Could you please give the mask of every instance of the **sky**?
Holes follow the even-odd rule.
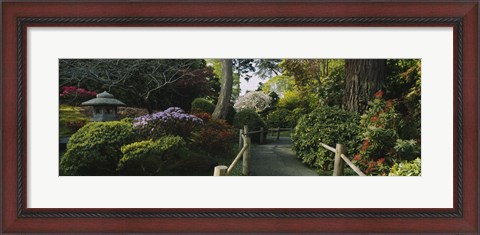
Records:
[[[259,82],[265,82],[269,79],[265,79],[263,80],[259,78],[259,77],[254,74],[249,80],[248,83],[245,79],[241,78],[240,81],[240,86],[241,90],[240,95],[244,95],[248,89],[249,92],[250,91],[254,91],[257,89]]]

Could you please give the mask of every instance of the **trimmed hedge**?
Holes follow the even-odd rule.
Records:
[[[211,114],[213,113],[215,109],[215,105],[209,101],[203,98],[198,98],[194,99],[191,105],[191,112],[194,113],[206,113]]]
[[[177,159],[185,148],[186,142],[180,136],[165,136],[155,141],[151,140],[140,141],[123,146],[121,148],[123,155],[118,164],[117,170],[119,171],[121,175],[161,175],[163,166],[166,160]]]
[[[111,122],[91,122],[79,129],[76,133],[72,135],[67,145],[67,149],[60,161],[60,175],[75,176],[89,176],[116,175],[116,170],[117,164],[122,155],[120,148],[125,144],[130,143],[134,137],[133,127],[131,123],[118,121]]]
[[[334,154],[322,147],[320,141],[330,146],[335,147],[337,143],[345,144],[349,157],[355,153],[360,142],[359,134],[360,130],[358,125],[359,119],[358,115],[345,111],[338,107],[323,106],[316,109],[309,114],[302,116],[292,134],[293,148],[299,158],[304,162],[313,167],[324,170],[330,170],[333,168]]]

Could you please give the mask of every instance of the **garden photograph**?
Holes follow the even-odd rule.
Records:
[[[59,59],[58,99],[59,105],[59,176],[421,176],[421,59]]]

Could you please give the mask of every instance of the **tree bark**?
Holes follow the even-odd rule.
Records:
[[[362,114],[368,106],[368,101],[373,98],[374,93],[382,89],[384,85],[386,73],[386,59],[345,59],[345,74],[346,78],[345,85],[345,94],[343,102],[344,107],[347,111],[356,112]]]
[[[231,94],[232,96],[233,76],[232,63],[233,63],[232,59],[222,59],[222,84],[218,100],[214,111],[211,118],[220,119],[226,119],[228,112],[228,108],[230,104]]]

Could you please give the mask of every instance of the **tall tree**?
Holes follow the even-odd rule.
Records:
[[[225,119],[227,116],[232,92],[233,80],[232,59],[222,59],[222,84],[219,97],[214,111],[211,117],[218,119]]]
[[[345,59],[345,94],[343,102],[345,110],[353,112],[363,113],[367,107],[369,101],[372,97],[374,93],[382,89],[385,83],[386,71],[386,59]]]
[[[223,64],[221,59],[206,59],[206,62],[212,66],[215,74],[219,79],[219,83],[218,81],[219,87],[218,91],[215,94],[214,102],[216,103],[218,98],[218,96],[222,82],[221,79],[223,75],[222,74],[222,64]],[[233,70],[233,81],[232,90],[231,101],[233,102],[238,98],[241,91],[240,86],[240,76],[239,71],[235,69],[235,65],[232,70]]]

